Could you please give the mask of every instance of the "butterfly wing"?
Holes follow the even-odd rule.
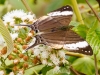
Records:
[[[32,24],[40,31],[38,32],[42,32],[42,34],[40,35],[47,43],[49,45],[55,48],[57,47],[60,48],[65,44],[67,44],[63,47],[66,49],[73,52],[84,53],[82,54],[92,55],[93,53],[91,48],[86,41],[84,41],[84,39],[71,30],[69,24],[72,18],[73,12],[71,7],[67,5],[68,6],[65,6],[54,11],[48,14],[46,15],[48,16],[44,16],[38,19],[35,24]],[[66,27],[64,31],[63,28],[63,27]],[[82,42],[84,43],[80,44],[80,42]],[[85,44],[84,47],[82,44]]]
[[[72,18],[73,12],[71,7],[67,5],[68,6],[65,6],[48,14],[46,15],[48,16],[44,16],[40,18],[37,22],[38,28],[40,32],[42,32],[44,33],[40,35],[47,41],[49,45],[53,45],[54,46],[53,44],[57,45],[59,47],[61,44],[63,47],[64,42],[65,44],[65,39],[66,31],[60,30],[59,28],[64,26],[68,26]]]
[[[66,44],[64,45],[64,49],[68,49],[66,50],[73,52],[80,53],[88,55],[92,55],[93,53],[92,49],[88,43],[81,37],[73,31],[72,30],[68,30],[70,31],[67,31],[66,35],[67,34],[66,40]]]

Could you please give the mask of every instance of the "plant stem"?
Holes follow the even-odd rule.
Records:
[[[94,58],[95,66],[96,75],[100,75],[98,73],[97,63],[96,54],[94,54]]]
[[[92,7],[87,0],[85,0],[89,7],[90,7],[94,14],[97,18],[100,23],[100,20],[97,14],[93,8]]]
[[[27,3],[26,0],[21,0],[25,7],[26,7],[27,11],[28,11],[32,13],[33,13],[31,9]]]
[[[71,71],[76,75],[81,75],[75,70],[74,69],[71,65],[70,67]]]
[[[6,66],[4,58],[0,57],[2,58],[0,59],[2,63],[2,65],[5,69],[6,67]]]
[[[84,22],[82,18],[81,14],[79,10],[78,5],[76,0],[71,0],[71,2],[73,6],[74,11],[76,15],[78,21],[82,24],[84,24]]]

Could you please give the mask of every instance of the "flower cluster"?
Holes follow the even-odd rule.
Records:
[[[30,13],[31,12],[26,13],[22,10],[14,10],[10,12],[8,12],[5,16],[4,14],[3,20],[5,25],[15,26],[13,25],[18,24],[20,23],[23,24],[32,24],[35,20],[35,15]]]
[[[24,53],[23,52],[26,48],[34,43],[36,39],[34,37],[34,31],[29,28],[24,26],[20,26],[20,24],[25,25],[33,24],[36,20],[35,15],[30,13],[31,12],[26,13],[22,10],[14,10],[10,12],[8,12],[5,16],[4,14],[3,20],[4,24],[5,24],[10,32],[12,38],[14,42],[14,49],[12,53],[5,59],[0,58],[1,62],[4,65],[1,67],[5,67],[2,69],[0,69],[0,75],[3,74],[1,75],[5,74],[6,71],[4,71],[5,69],[10,70],[9,75],[15,75],[13,74],[19,75],[23,75],[25,72],[25,70],[34,66],[40,65],[41,64],[45,65],[50,66],[54,69],[54,72],[56,72],[60,71],[60,66],[63,65],[68,64],[68,62],[65,58],[65,54],[64,50],[61,49],[59,50],[52,48],[50,46],[39,44],[41,45],[38,45]],[[5,60],[9,61],[9,62],[13,61],[12,62],[10,65],[5,65],[7,66],[11,66],[10,68],[6,67],[3,66],[7,63],[6,62]],[[0,45],[5,45],[4,42],[5,41],[0,40]],[[17,27],[16,25],[17,23]]]
[[[63,50],[59,50],[53,49],[49,46],[44,45],[40,44],[42,45],[38,45],[33,48],[33,52],[34,56],[38,58],[40,61],[41,59],[42,64],[44,64],[50,66],[59,66],[59,65],[67,63],[67,62],[65,58],[65,52]],[[37,63],[38,63],[38,62],[37,61]]]

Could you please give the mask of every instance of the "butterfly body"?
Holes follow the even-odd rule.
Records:
[[[27,49],[31,48],[39,44],[45,44],[50,46],[54,48],[59,47],[57,48],[61,48],[63,47],[67,49],[69,51],[81,53],[88,55],[92,55],[93,53],[91,48],[86,41],[72,30],[72,26],[69,25],[69,24],[71,20],[73,15],[73,11],[71,7],[72,6],[67,5],[65,6],[64,6],[58,9],[51,12],[45,16],[40,17],[36,22],[29,26],[31,29],[35,31],[35,33],[37,33],[36,37],[35,35],[36,41],[33,45],[28,48]]]

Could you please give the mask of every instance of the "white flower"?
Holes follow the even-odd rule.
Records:
[[[59,58],[57,58],[55,54],[51,54],[50,59],[55,65],[59,65],[60,61]]]
[[[19,70],[17,74],[15,75],[24,75],[24,74],[23,70]]]
[[[7,13],[7,14],[3,16],[4,24],[7,25],[8,23],[12,26],[16,25],[15,24],[15,22],[17,18],[21,20],[22,21],[21,24],[23,23],[28,24],[24,22],[26,21],[25,20],[31,21],[33,23],[35,20],[35,15],[30,13],[31,12],[26,13],[22,10],[14,10],[12,11]]]
[[[53,73],[55,73],[60,72],[60,68],[61,67],[57,66],[53,69]]]
[[[15,20],[14,17],[20,18],[26,15],[26,12],[25,14],[23,10],[14,10],[10,12],[8,12],[5,16],[4,14],[3,19],[5,24],[10,23],[10,25],[13,25],[15,24],[14,21]],[[13,24],[11,24],[11,23],[12,23]]]
[[[47,65],[47,61],[48,60],[44,59],[42,60],[42,64],[43,64]]]
[[[34,48],[33,51],[34,55],[37,56],[41,53],[40,49],[38,48]]]
[[[22,28],[22,25],[21,27],[17,26],[14,26],[13,30],[14,28],[15,31],[20,29],[18,28]]]
[[[66,63],[68,64],[68,61],[66,59],[62,59],[61,61],[63,64]]]
[[[50,60],[54,60],[56,57],[56,55],[55,54],[51,54],[50,56]]]
[[[38,45],[38,46],[41,51],[42,52],[47,50],[47,46],[45,45],[40,45],[42,44]]]
[[[27,15],[22,17],[21,20],[22,18],[23,22],[25,22],[23,21],[28,19],[30,21],[36,21],[34,20],[35,16],[34,14],[32,15],[30,11],[28,14],[27,12]]]
[[[10,74],[8,75],[14,75],[14,72],[10,72]]]
[[[48,66],[53,66],[53,63],[49,62],[48,61]]]
[[[54,58],[56,59],[51,61],[56,65],[59,65],[60,62],[59,58]]]
[[[48,51],[43,51],[41,54],[41,58],[45,58],[43,59],[48,58],[49,54]]]
[[[47,48],[47,51],[52,51],[53,49],[49,46],[47,46],[46,50]]]
[[[65,58],[65,52],[61,50],[59,50],[58,53],[61,58]]]
[[[18,33],[14,33],[12,34],[11,32],[10,34],[12,38],[12,40],[14,40],[18,37]]]
[[[4,75],[4,71],[2,69],[0,72],[0,75]]]

